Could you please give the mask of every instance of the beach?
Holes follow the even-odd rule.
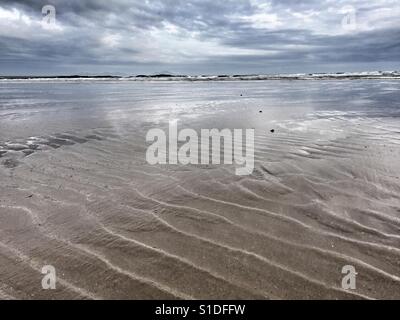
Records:
[[[178,81],[59,80],[38,81],[26,79],[0,81],[0,299],[400,299],[400,85],[397,79],[214,81]],[[146,133],[153,128],[165,129],[173,119],[180,129],[254,129],[255,170],[248,176],[236,176],[234,165],[225,164],[215,165],[150,165],[146,160]],[[54,266],[57,276],[56,290],[43,290],[41,269],[46,265]],[[357,272],[357,287],[353,291],[342,288],[343,266],[354,266]]]

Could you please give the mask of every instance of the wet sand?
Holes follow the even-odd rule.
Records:
[[[60,96],[49,98],[48,109],[30,105],[2,104],[0,122],[0,299],[400,299],[400,125],[396,107],[400,94],[398,82],[354,82],[317,83],[311,84],[278,83],[215,84],[128,84],[101,85],[107,94],[93,99],[93,110],[81,110],[78,97],[65,107]],[[150,128],[166,127],[168,119],[179,119],[179,128],[255,128],[255,170],[251,176],[238,177],[232,165],[186,166],[151,166],[146,161],[146,133]],[[57,270],[57,290],[42,290],[41,267],[52,264]],[[342,290],[342,267],[350,264],[357,269],[357,290]],[[80,89],[79,84],[63,84],[63,94]],[[7,101],[28,101],[16,95]],[[136,102],[131,101],[132,90],[136,90]],[[57,102],[61,107],[56,110],[49,108]],[[11,88],[2,86],[1,91],[12,92]]]

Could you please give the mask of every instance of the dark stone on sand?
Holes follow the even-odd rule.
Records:
[[[259,113],[263,113],[262,109],[261,111],[260,109]]]
[[[34,150],[36,150],[40,147],[39,146],[38,144],[30,144],[29,147],[29,149]]]
[[[275,133],[275,129],[271,129],[270,131],[271,133]]]
[[[34,150],[27,149],[22,151],[26,157],[27,156],[28,156],[34,153]]]
[[[19,163],[17,160],[13,159],[8,159],[4,161],[3,162],[2,164],[7,168],[11,169],[17,167]]]
[[[104,140],[103,138],[97,135],[88,135],[84,137],[87,139],[93,140],[97,140],[99,141]]]
[[[62,139],[66,139],[80,144],[88,142],[88,140],[83,138],[80,138],[76,136],[67,134],[58,134],[57,137]]]
[[[55,144],[60,146],[69,145],[74,145],[74,142],[71,141],[66,139],[56,138],[48,138],[49,145],[51,144]]]

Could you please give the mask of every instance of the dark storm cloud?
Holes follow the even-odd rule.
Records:
[[[215,73],[309,72],[311,67],[331,71],[339,66],[351,70],[360,64],[362,68],[377,69],[384,67],[399,70],[400,50],[400,25],[399,21],[400,5],[396,0],[364,1],[271,0],[155,0],[141,1],[117,0],[113,1],[91,0],[84,1],[74,0],[28,0],[22,1],[0,0],[0,73],[43,73],[43,66],[47,66],[52,73],[62,72],[75,73],[80,72],[103,73],[149,73],[166,70],[182,73]],[[57,13],[57,26],[47,25],[41,22],[41,8],[48,4],[54,5]],[[341,22],[346,16],[352,18],[352,12],[355,18],[355,28],[346,29]]]

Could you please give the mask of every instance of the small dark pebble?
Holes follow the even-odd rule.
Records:
[[[23,152],[25,156],[28,156],[34,153],[34,150],[27,150],[29,149],[21,151]]]
[[[105,139],[97,135],[93,134],[92,135],[88,135],[84,137],[87,139],[93,140],[97,140],[100,141]]]
[[[262,109],[261,111],[260,109],[259,113],[263,113]]]
[[[3,162],[2,164],[7,168],[12,169],[18,166],[19,164],[20,163],[16,160],[12,159],[8,159],[4,161]]]
[[[30,146],[29,144],[29,149],[33,150],[37,150],[39,147],[39,145],[35,144],[31,144]]]
[[[275,133],[275,130],[273,129],[269,131],[272,133]]]
[[[32,198],[33,196],[34,195],[31,195],[27,196],[27,198]]]

